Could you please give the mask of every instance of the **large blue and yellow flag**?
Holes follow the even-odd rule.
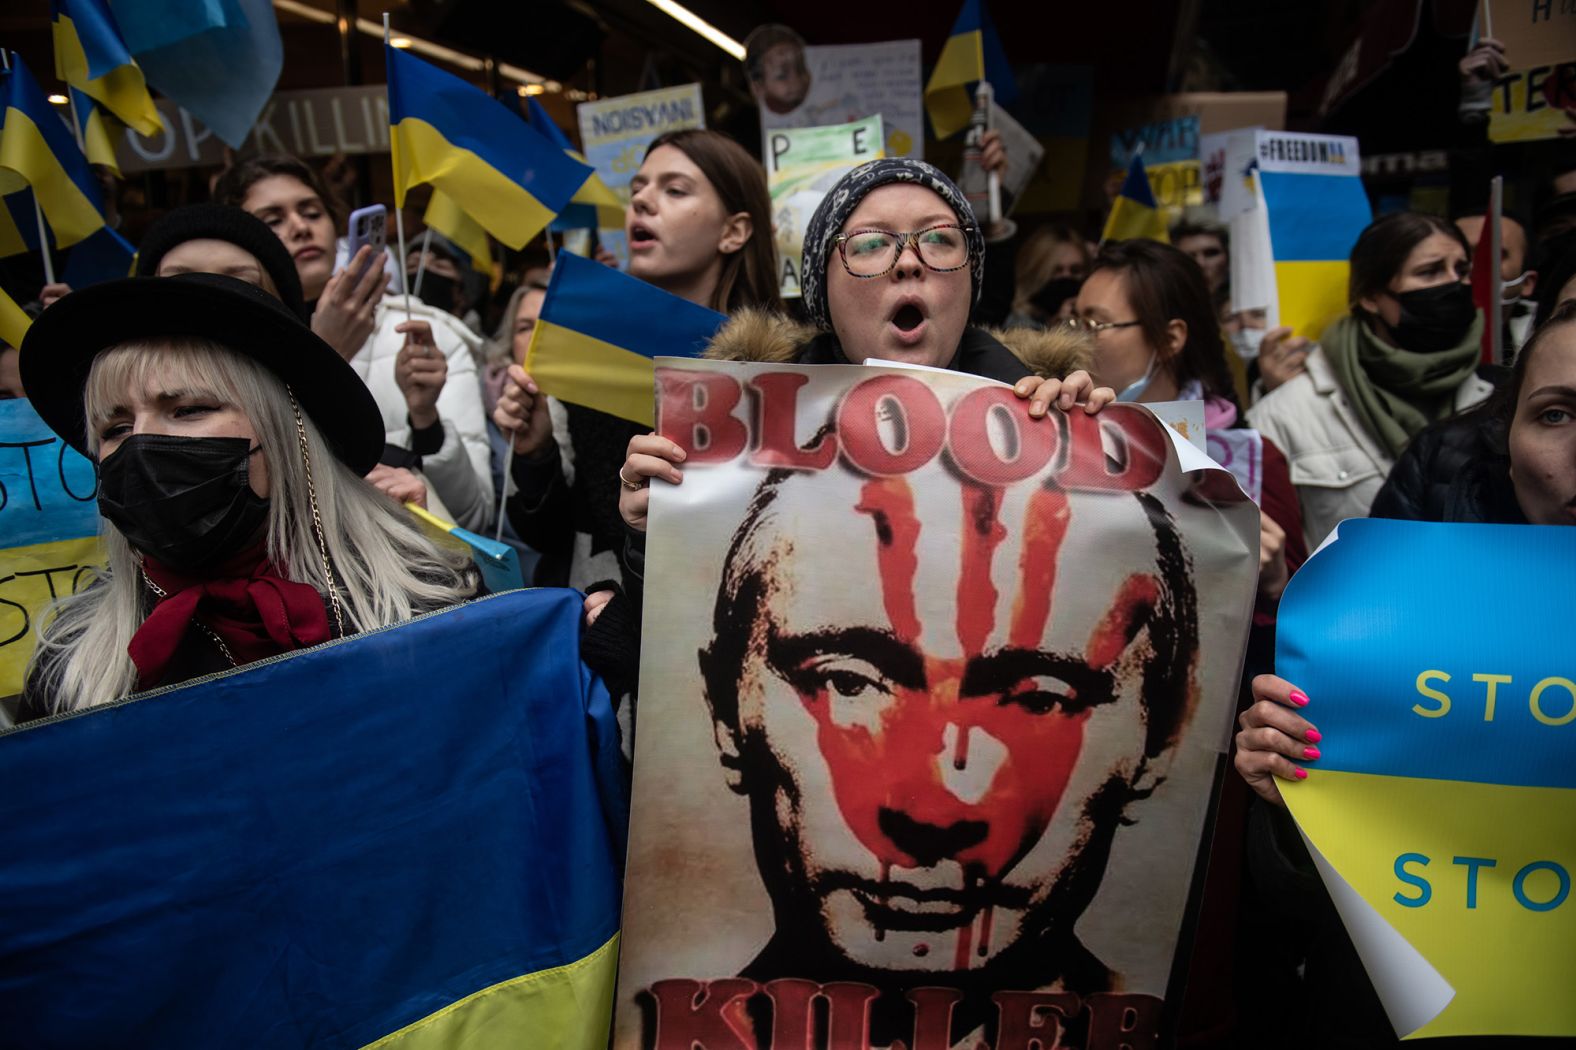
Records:
[[[1348,312],[1349,255],[1358,237],[1372,219],[1372,211],[1356,165],[1356,140],[1325,136],[1301,136],[1313,146],[1339,150],[1350,155],[1346,163],[1325,162],[1328,173],[1305,161],[1299,166],[1309,170],[1274,171],[1274,161],[1260,164],[1257,174],[1268,223],[1278,305],[1278,323],[1317,341],[1331,321]]]
[[[1135,239],[1146,239],[1169,243],[1164,215],[1158,207],[1140,155],[1134,154],[1119,194],[1113,204],[1101,237],[1102,242]]]
[[[388,100],[396,205],[401,207],[409,187],[427,182],[442,191],[500,241],[518,250],[536,236],[570,201],[593,170],[569,156],[504,105],[472,85],[392,46],[386,46]]]
[[[996,103],[1008,105],[1017,97],[1016,82],[984,0],[965,0],[924,91],[925,103],[935,135],[943,140],[968,126],[975,103],[968,86],[983,80],[990,83]]]
[[[68,247],[104,226],[102,195],[87,159],[19,56],[11,52],[9,70],[0,74],[3,85],[3,121],[0,125],[0,193],[10,196],[23,188],[24,183],[32,188],[54,235],[56,246]]]
[[[150,138],[161,130],[162,122],[147,87],[143,72],[132,56],[105,0],[52,0],[53,40],[57,75],[74,88],[100,103],[124,123]],[[78,117],[86,122],[86,114]]]
[[[1294,575],[1278,609],[1276,672],[1301,687],[1311,702],[1299,711],[1322,735],[1305,781],[1281,783],[1281,790],[1399,1035],[1419,1038],[1478,1035],[1576,1036],[1576,903],[1576,765],[1571,759],[1576,720],[1576,678],[1569,635],[1569,597],[1576,589],[1576,529],[1544,526],[1471,525],[1361,519],[1341,522],[1335,537]]]
[[[569,203],[552,222],[550,228],[555,231],[589,228],[622,228],[624,223],[624,205],[594,170]],[[577,161],[585,163],[585,157],[573,148],[572,144],[536,99],[532,96],[528,101],[528,113],[530,124]]]
[[[7,1047],[147,1046],[170,1050],[242,1044],[256,1048],[501,1046],[601,1050],[607,1046],[618,941],[621,867],[627,826],[627,782],[610,699],[578,657],[582,596],[560,588],[510,592],[82,714],[36,723],[0,735],[0,825],[6,829],[0,871],[0,1012]]]
[[[236,149],[241,147],[275,88],[283,63],[283,48],[271,0],[114,0],[113,9],[126,44],[142,69],[148,83],[202,121],[218,138]]]
[[[724,320],[725,315],[689,302],[600,263],[566,252],[559,254],[526,357],[525,368],[545,393],[563,400],[651,426],[654,418],[654,358],[661,356],[698,357]]]

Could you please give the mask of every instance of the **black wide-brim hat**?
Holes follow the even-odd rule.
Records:
[[[367,386],[344,359],[274,296],[239,279],[215,274],[192,273],[169,277],[135,277],[98,284],[69,294],[46,309],[27,331],[18,357],[22,382],[31,404],[47,424],[74,449],[89,456],[83,395],[93,360],[104,350],[126,342],[195,336],[254,359],[288,385],[338,457],[358,475],[365,475],[380,461],[385,435],[381,412]]]

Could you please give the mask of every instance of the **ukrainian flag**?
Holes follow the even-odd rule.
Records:
[[[925,102],[934,132],[939,139],[947,138],[969,125],[974,108],[973,97],[967,86],[983,80],[991,83],[996,103],[1007,104],[1016,99],[1016,83],[1000,41],[983,0],[965,0],[924,91]]]
[[[1317,340],[1331,322],[1348,311],[1349,255],[1359,235],[1372,219],[1372,211],[1360,178],[1355,175],[1334,175],[1258,171],[1266,211],[1275,276],[1279,324],[1291,327],[1296,333]]]
[[[106,225],[102,228],[70,249],[60,279],[74,289],[79,289],[107,281],[131,276],[136,253],[135,247],[114,229]]]
[[[492,253],[486,230],[466,213],[451,197],[434,188],[423,218],[424,225],[443,235],[466,252],[477,272],[491,274],[493,270]]]
[[[0,287],[0,342],[11,347],[20,347],[22,340],[31,324],[31,320],[22,309],[4,290]]]
[[[525,368],[543,391],[559,399],[650,426],[654,419],[654,358],[661,356],[698,357],[725,318],[723,314],[688,302],[605,265],[566,252],[559,254],[526,357]]]
[[[107,109],[74,87],[69,89],[72,98],[78,134],[89,162],[109,168],[117,177],[121,176],[113,144],[113,136],[116,126],[115,119]]]
[[[15,175],[0,169],[0,185],[8,186],[14,181],[22,186],[14,192],[9,192],[0,200],[0,258],[6,257],[40,249],[37,229],[34,199],[31,190]]]
[[[386,45],[390,138],[393,157],[396,206],[402,206],[409,187],[426,182],[441,190],[500,241],[516,249],[523,247],[560,212],[585,182],[592,169],[570,157],[500,103],[477,88],[398,49]]]
[[[133,58],[106,3],[102,0],[52,0],[54,52],[57,74],[70,85],[102,104],[123,122],[147,137],[156,134],[164,127],[147,88],[142,71]]]
[[[0,133],[0,191],[10,195],[28,183],[36,195],[60,248],[70,246],[103,226],[101,193],[93,172],[72,134],[58,116],[18,54],[10,54],[10,69],[0,75],[4,82],[4,110]]]
[[[500,594],[114,705],[0,734],[0,767],[17,790],[0,791],[0,886],[0,1043],[20,1047],[375,1047],[405,1050],[496,1047],[606,1050],[614,991],[628,788],[609,694],[578,658],[582,596],[561,588]]]
[[[550,228],[556,231],[587,228],[623,229],[625,209],[623,204],[594,170],[584,184],[575,194],[570,203],[552,223]],[[571,143],[541,105],[532,97],[527,100],[530,124],[577,161],[586,163],[585,157],[573,148]]]
[[[1298,827],[1322,858],[1321,872],[1367,966],[1390,972],[1379,990],[1408,986],[1410,1003],[1385,1003],[1399,1036],[1421,1038],[1481,1035],[1576,1036],[1576,770],[1569,736],[1576,727],[1576,684],[1568,636],[1554,625],[1569,622],[1569,596],[1576,585],[1576,534],[1569,528],[1357,519],[1342,522],[1335,537],[1294,574],[1278,610],[1276,670],[1313,698],[1303,714],[1323,735],[1306,780],[1279,784]],[[1441,566],[1474,565],[1474,573],[1441,572]]]
[[[1113,205],[1101,237],[1102,242],[1136,239],[1146,239],[1169,243],[1164,214],[1158,209],[1141,157],[1135,153],[1119,194]]]

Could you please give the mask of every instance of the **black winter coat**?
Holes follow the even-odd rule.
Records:
[[[1505,448],[1503,426],[1484,407],[1429,425],[1415,435],[1398,460],[1371,506],[1370,517],[1437,522],[1523,524],[1527,522],[1515,498],[1509,475],[1509,460]]]

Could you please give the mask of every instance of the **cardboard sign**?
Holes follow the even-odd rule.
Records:
[[[1576,5],[1567,0],[1481,0],[1477,26],[1482,35],[1495,38],[1504,43],[1506,56],[1516,69],[1555,65],[1576,59]]]
[[[70,448],[51,431],[25,399],[0,400],[0,544],[0,651],[0,697],[21,693],[26,666],[36,643],[37,618],[54,599],[71,595],[91,583],[97,566],[102,564],[98,540],[97,483],[95,465]]]
[[[1576,61],[1554,66],[1541,66],[1521,72],[1511,72],[1496,83],[1490,113],[1489,136],[1493,142],[1515,142],[1557,138],[1576,129],[1576,72]]]
[[[700,85],[692,84],[581,103],[576,108],[585,160],[594,167],[602,181],[628,206],[630,182],[640,166],[650,142],[665,132],[690,128],[705,128],[704,111]],[[628,268],[628,247],[622,230],[610,230],[599,233],[601,243],[617,257],[620,269]]]
[[[924,157],[924,124],[920,67],[920,40],[900,40],[869,44],[808,46],[803,49],[803,67],[810,78],[798,105],[782,113],[763,100],[760,106],[763,136],[776,129],[821,127],[859,121],[874,116],[880,117],[885,135],[883,147],[885,156]]]
[[[771,197],[774,235],[782,297],[795,298],[800,295],[800,272],[803,240],[809,221],[825,196],[844,174],[866,161],[884,156],[881,117],[873,117],[838,126],[772,130],[765,133],[767,181]]]
[[[826,1048],[1028,1047],[1030,1040],[1081,1050],[1156,1045],[1215,774],[1225,750],[1257,579],[1258,513],[1228,476],[1138,405],[1031,418],[1007,385],[938,369],[659,361],[657,431],[687,449],[683,484],[652,493],[647,591],[664,595],[664,614],[646,622],[615,1046],[799,1048],[810,1045],[812,1014],[825,1013]]]
[[[1539,526],[1477,525],[1351,519],[1293,576],[1278,609],[1276,672],[1301,688],[1312,701],[1302,714],[1321,731],[1320,756],[1301,782],[1281,782],[1282,791],[1398,1035],[1422,1038],[1478,1035],[1575,1036],[1576,934],[1576,768],[1570,760],[1571,734],[1576,727],[1576,669],[1562,629],[1576,577],[1576,529]]]

